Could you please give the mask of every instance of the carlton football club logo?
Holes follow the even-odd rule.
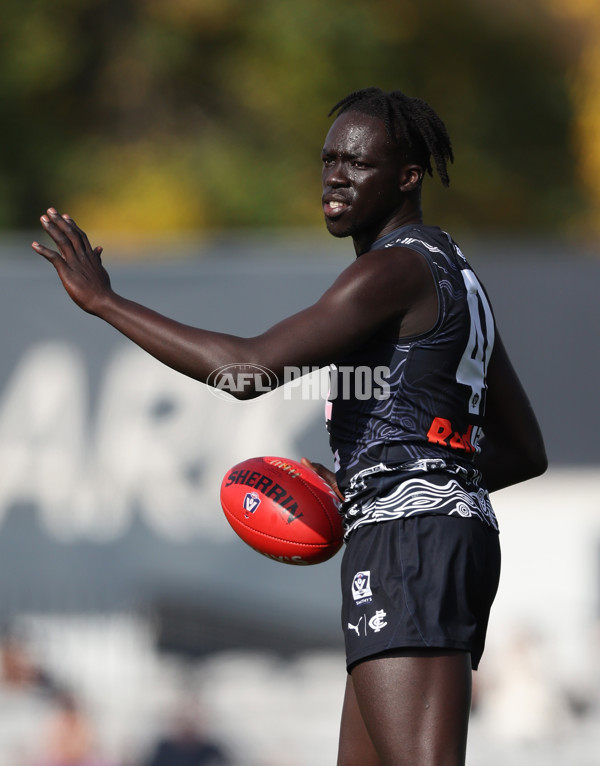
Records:
[[[250,514],[254,514],[261,502],[260,498],[257,492],[247,492],[243,500],[243,507],[246,513],[245,514],[246,518],[248,518]]]
[[[371,600],[372,592],[370,585],[370,579],[371,575],[370,570],[362,571],[355,574],[352,584],[352,593],[354,600],[358,603],[364,603]]]
[[[386,613],[384,610],[378,610],[375,614],[369,621],[369,626],[373,631],[377,633],[385,627],[387,626],[387,622],[385,621]]]

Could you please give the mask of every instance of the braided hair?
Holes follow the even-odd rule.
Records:
[[[432,176],[432,157],[437,171],[443,185],[447,187],[450,183],[446,165],[454,159],[450,140],[445,125],[433,109],[424,100],[410,97],[399,91],[384,92],[380,88],[370,87],[353,92],[334,105],[328,114],[338,116],[347,111],[356,111],[382,120],[391,139],[407,148],[405,154],[423,167]]]

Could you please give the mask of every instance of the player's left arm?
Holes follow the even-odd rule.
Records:
[[[497,335],[489,365],[487,378],[488,386],[484,427],[484,437],[480,443],[481,451],[476,458],[476,465],[482,473],[487,487],[491,492],[538,476],[545,472],[548,463],[542,434],[538,421],[525,391],[509,358],[501,339]]]

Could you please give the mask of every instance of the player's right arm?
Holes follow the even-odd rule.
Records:
[[[399,327],[405,319],[409,328],[419,330],[419,323],[431,322],[431,302],[438,303],[431,273],[424,259],[413,251],[399,248],[369,252],[353,261],[316,303],[276,324],[261,334],[248,338],[215,332],[183,324],[119,295],[112,289],[109,277],[101,262],[99,248],[92,248],[85,233],[77,227],[73,220],[50,209],[42,219],[42,225],[58,247],[56,251],[34,242],[33,249],[53,264],[68,294],[84,310],[101,318],[166,365],[201,382],[207,382],[214,371],[224,366],[260,365],[269,369],[282,381],[286,367],[321,366],[357,347],[384,324],[393,323]],[[241,398],[249,398],[256,394],[250,384],[235,393]]]

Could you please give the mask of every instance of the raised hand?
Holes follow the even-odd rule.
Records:
[[[58,252],[50,249],[37,242],[32,242],[32,248],[50,262],[55,268],[67,292],[74,302],[88,313],[97,314],[104,300],[112,294],[110,279],[101,262],[102,247],[92,248],[86,235],[68,215],[61,215],[52,207],[40,219],[44,229],[56,244]]]

